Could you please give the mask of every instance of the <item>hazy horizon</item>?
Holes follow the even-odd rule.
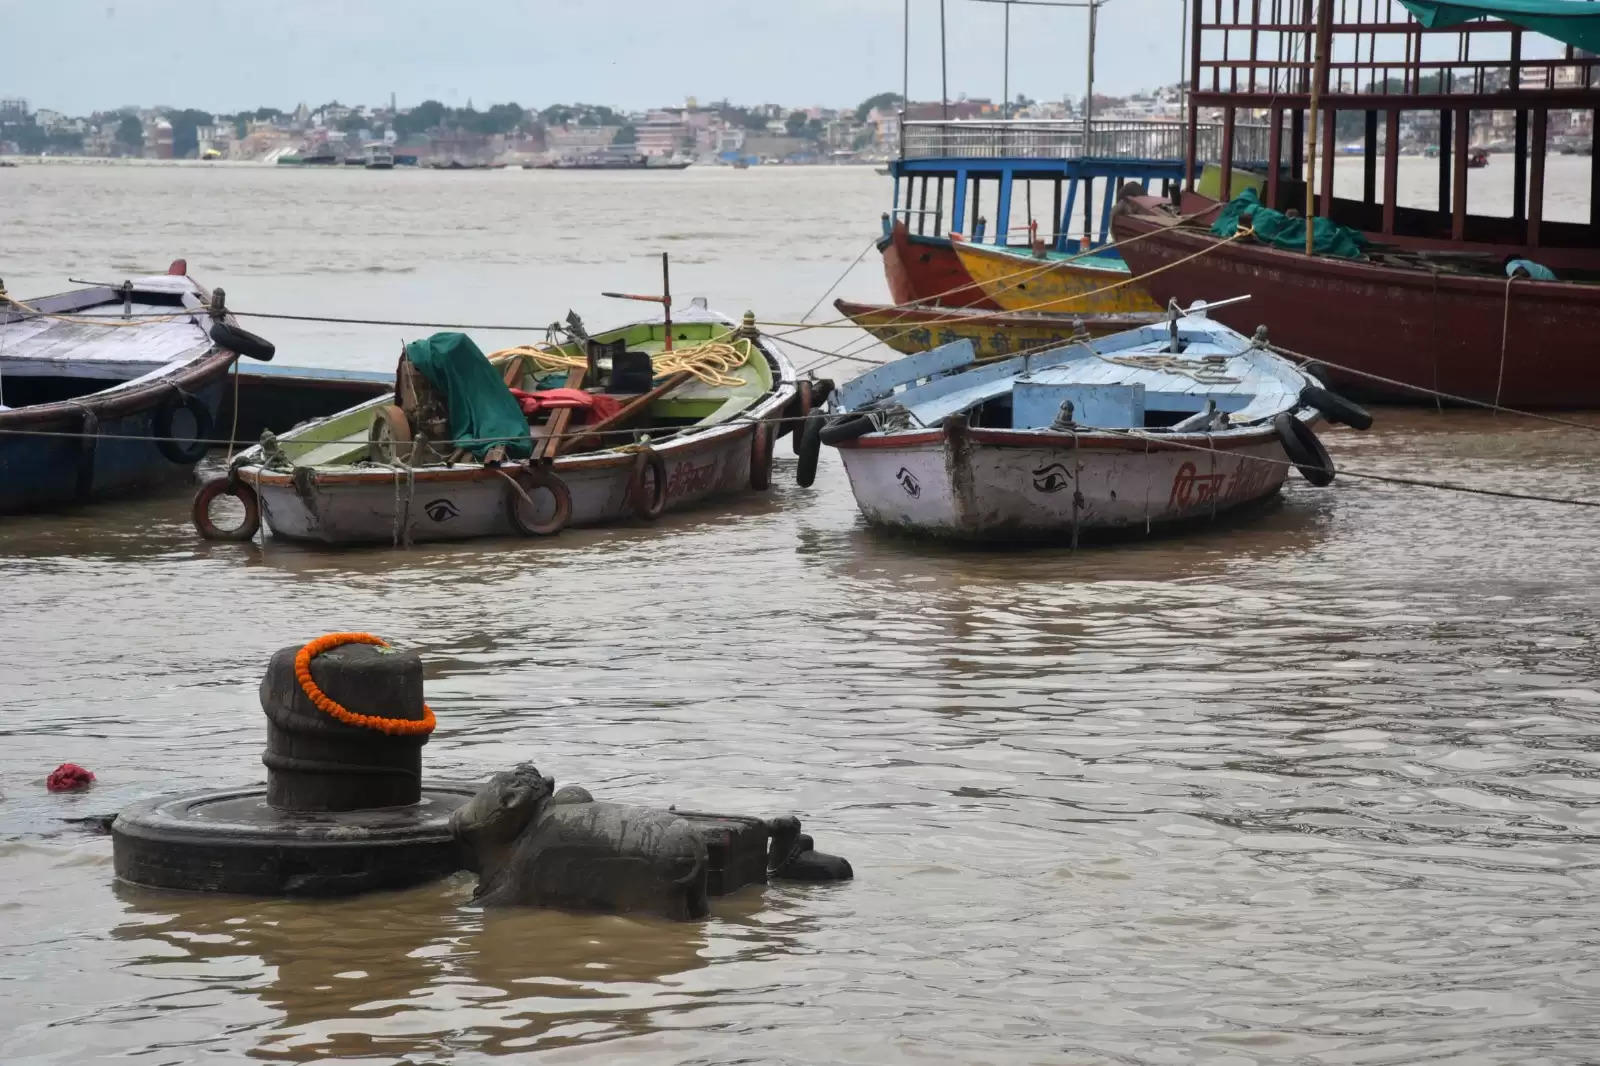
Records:
[[[902,86],[902,0],[816,0],[799,7],[710,0],[675,9],[633,0],[518,5],[504,0],[469,0],[451,6],[286,0],[270,8],[208,0],[146,0],[139,5],[63,0],[48,5],[26,0],[0,0],[0,19],[12,40],[36,43],[12,52],[0,72],[0,97],[25,97],[31,106],[78,114],[136,106],[190,107],[217,113],[338,101],[350,105],[387,103],[392,92],[402,108],[432,98],[454,107],[512,102],[531,108],[581,101],[635,110],[696,100],[842,108]],[[1181,0],[1112,0],[1097,20],[1096,91],[1119,96],[1179,79]],[[1011,93],[1047,100],[1083,94],[1087,12],[1015,5],[1011,10]],[[1001,99],[1004,10],[999,4],[946,0],[949,94]],[[940,99],[938,6],[936,0],[911,0],[911,98]]]

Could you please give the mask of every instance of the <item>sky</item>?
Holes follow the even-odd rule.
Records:
[[[78,114],[130,105],[188,107],[220,113],[266,106],[385,103],[393,92],[402,108],[432,97],[452,106],[516,102],[527,108],[577,101],[634,109],[726,98],[735,103],[843,107],[902,86],[902,6],[910,2],[911,98],[940,99],[939,0],[430,0],[0,0],[0,98],[24,97],[31,106]],[[1111,0],[1098,17],[1095,91],[1118,95],[1179,80],[1182,0]],[[1087,12],[1018,5],[1011,8],[1011,92],[1045,100],[1084,93]],[[975,0],[946,0],[949,94],[999,99],[1003,88],[1004,8]]]

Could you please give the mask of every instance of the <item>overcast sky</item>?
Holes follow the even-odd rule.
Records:
[[[222,113],[254,107],[385,102],[393,91],[402,107],[432,97],[454,106],[515,101],[527,108],[581,100],[633,109],[726,97],[737,103],[850,106],[877,92],[901,88],[901,0],[388,0],[0,0],[0,97],[23,96],[33,105],[77,114],[131,104],[185,106]],[[1116,95],[1178,80],[1181,0],[1113,0],[1100,14],[1095,88]],[[1017,6],[1012,9],[1011,91],[1049,100],[1083,93],[1086,12]],[[1002,90],[1003,10],[997,3],[946,0],[950,93],[998,99]],[[911,97],[939,99],[939,0],[911,0]]]

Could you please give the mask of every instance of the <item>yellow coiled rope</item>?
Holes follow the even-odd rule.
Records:
[[[741,339],[736,341],[715,340],[651,354],[654,375],[660,377],[686,371],[708,386],[725,388],[745,385],[747,380],[730,373],[747,363],[749,356],[749,342]],[[514,357],[525,358],[541,373],[586,366],[585,357],[532,345],[522,345],[496,351],[490,354],[491,361]]]

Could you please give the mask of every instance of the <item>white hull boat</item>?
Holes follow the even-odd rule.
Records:
[[[824,442],[838,448],[860,510],[872,524],[930,536],[971,541],[1072,543],[1094,534],[1139,533],[1214,518],[1276,495],[1294,465],[1315,485],[1333,480],[1333,464],[1310,428],[1320,416],[1366,428],[1371,418],[1287,360],[1209,318],[1200,304],[1186,314],[1173,309],[1168,322],[1000,361],[975,362],[971,341],[961,341],[887,364],[841,387],[828,412],[809,418],[802,449]]]

